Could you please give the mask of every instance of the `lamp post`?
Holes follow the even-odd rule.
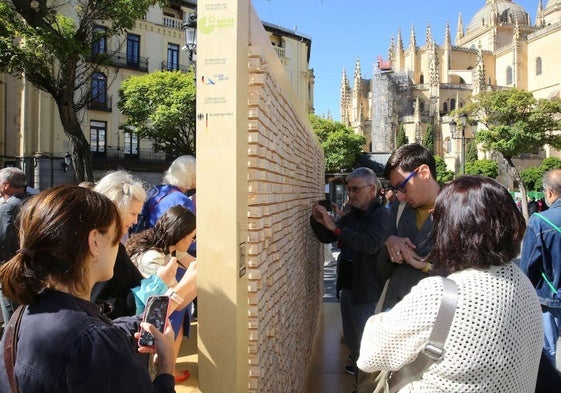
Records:
[[[462,175],[466,174],[465,173],[465,154],[466,146],[465,127],[467,123],[467,115],[463,112],[459,117],[460,126],[462,131],[458,132],[457,127],[458,123],[453,120],[449,123],[450,130],[452,135],[452,138],[457,139],[461,139],[462,143],[461,155]]]
[[[185,45],[183,49],[188,51],[188,56],[190,65],[196,66],[196,63],[193,59],[193,55],[196,54],[197,40],[197,14],[198,13],[194,12],[189,14],[185,23],[183,23],[182,28],[185,32]]]

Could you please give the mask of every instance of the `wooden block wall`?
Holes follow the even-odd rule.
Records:
[[[247,259],[249,318],[248,328],[249,392],[299,392],[303,389],[322,299],[323,283],[323,251],[308,225],[312,202],[323,198],[324,176],[323,153],[309,125],[275,80],[273,73],[257,47],[250,47],[249,62],[248,203],[248,236]]]

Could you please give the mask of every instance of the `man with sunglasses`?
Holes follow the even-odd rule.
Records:
[[[432,247],[429,235],[432,229],[432,219],[431,215],[440,187],[436,180],[436,164],[433,155],[425,148],[418,144],[407,144],[396,149],[389,158],[384,169],[383,176],[391,182],[387,189],[394,191],[398,200],[391,205],[387,230],[388,236],[380,256],[377,273],[380,279],[390,278],[385,293],[379,301],[377,308],[383,311],[391,308],[410,292],[411,288],[430,273],[431,263],[425,259]],[[386,383],[385,374],[377,372],[369,374],[359,370],[356,393],[369,393],[375,391],[383,391]]]
[[[367,319],[374,313],[375,305],[381,293],[382,283],[377,279],[376,270],[378,254],[383,249],[388,225],[388,209],[384,208],[378,195],[378,180],[376,175],[370,168],[360,167],[346,177],[348,200],[351,209],[336,222],[323,206],[316,204],[312,207],[311,226],[318,239],[325,244],[337,241],[341,252],[338,259],[337,278],[337,293],[340,299],[340,304],[344,339],[351,352],[350,357],[352,364],[344,368],[347,373],[357,375],[355,363],[358,357],[362,332]]]
[[[392,153],[384,169],[384,175],[391,184],[390,188],[394,189],[400,202],[393,205],[390,212],[390,218],[388,231],[389,236],[385,243],[389,261],[387,261],[393,270],[384,301],[383,309],[391,308],[403,298],[410,290],[416,284],[430,273],[431,263],[425,259],[433,245],[428,237],[432,229],[432,219],[431,214],[436,198],[440,191],[440,187],[436,180],[436,164],[433,155],[425,148],[418,144],[408,144],[400,147]]]

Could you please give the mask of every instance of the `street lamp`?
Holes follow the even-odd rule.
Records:
[[[197,14],[198,13],[194,12],[189,14],[185,23],[183,23],[182,28],[185,32],[185,45],[183,49],[189,51],[189,56],[188,56],[190,64],[194,64],[193,59],[193,54],[196,53],[197,41]]]
[[[461,139],[462,141],[461,157],[462,171],[462,175],[465,174],[465,156],[466,146],[465,127],[467,123],[467,114],[463,113],[459,115],[459,120],[461,127],[461,132],[458,132],[457,127],[458,124],[454,120],[450,121],[449,125],[453,140],[454,139]]]

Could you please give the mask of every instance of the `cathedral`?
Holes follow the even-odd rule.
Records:
[[[536,19],[533,24],[526,9],[510,0],[486,0],[484,5],[466,24],[460,12],[453,40],[450,25],[446,26],[443,44],[438,44],[432,34],[430,24],[426,26],[424,46],[419,47],[414,26],[409,33],[409,41],[406,47],[401,31],[389,42],[388,59],[378,58],[371,79],[362,79],[360,61],[356,62],[352,87],[345,69],[342,76],[340,101],[341,121],[366,137],[367,143],[364,150],[375,153],[386,153],[394,151],[397,131],[403,126],[409,142],[421,142],[430,124],[435,132],[435,153],[444,158],[449,169],[457,171],[461,164],[460,152],[466,139],[472,139],[476,126],[466,125],[462,142],[452,133],[449,124],[457,121],[451,115],[452,111],[465,105],[472,96],[484,90],[514,87],[532,92],[536,98],[558,98],[561,84],[561,53],[558,49],[561,41],[561,0],[541,1],[537,1]],[[525,166],[531,165],[550,155],[560,155],[546,146],[543,151],[533,153]],[[498,158],[489,153],[479,152],[487,158]]]

